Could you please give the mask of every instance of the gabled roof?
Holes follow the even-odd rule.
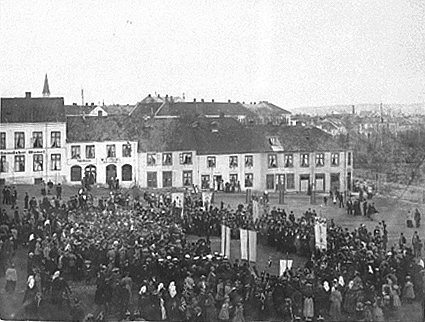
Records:
[[[156,114],[160,108],[164,103],[162,102],[158,102],[144,103],[138,102],[134,108],[128,113],[133,117],[139,118],[141,119],[146,116],[151,116]]]
[[[259,116],[281,116],[284,114],[291,114],[291,112],[286,110],[266,101],[261,101],[257,104],[243,104],[245,107],[251,111]]]
[[[46,97],[36,98],[31,97],[29,92],[25,98],[1,98],[1,123],[36,123],[59,122],[66,122],[64,103],[64,98],[50,98]]]
[[[315,127],[293,126],[269,126],[256,126],[257,130],[269,137],[277,137],[282,146],[284,151],[299,152],[328,151],[338,151],[345,150],[347,147],[340,146],[333,136]]]

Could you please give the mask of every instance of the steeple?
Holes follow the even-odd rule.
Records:
[[[50,93],[48,81],[47,75],[46,73],[45,78],[44,85],[42,95],[43,93],[43,97],[49,97],[50,95]]]

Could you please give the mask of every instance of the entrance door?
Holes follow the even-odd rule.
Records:
[[[223,180],[221,175],[215,175],[214,178],[214,189],[215,191],[219,191],[223,190]]]
[[[276,190],[279,190],[280,186],[283,191],[285,188],[285,174],[276,174]]]
[[[117,169],[116,165],[112,164],[111,164],[106,167],[106,177],[107,183],[111,178],[115,179],[117,176]]]
[[[300,175],[300,191],[303,192],[307,192],[309,188],[310,184],[310,176],[308,175]]]
[[[85,177],[85,179],[88,184],[94,184],[96,181],[97,176],[96,173],[96,166],[92,165],[87,165],[89,166],[86,166],[84,171]]]
[[[266,177],[266,189],[268,190],[270,190],[274,189],[274,174],[267,174]]]
[[[325,175],[323,174],[316,174],[315,181],[315,187],[316,191],[325,191]]]
[[[331,190],[335,192],[336,191],[340,191],[340,174],[338,173],[332,173],[331,176]]]

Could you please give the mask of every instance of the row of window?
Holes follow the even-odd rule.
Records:
[[[278,154],[268,154],[268,168],[278,168]],[[310,154],[306,153],[300,153],[300,167],[310,167]],[[180,164],[192,164],[192,153],[180,153]],[[284,154],[284,167],[294,167],[294,154]],[[157,165],[157,153],[147,153],[147,166],[153,166]],[[316,156],[315,163],[316,167],[325,166],[325,153],[317,153]],[[172,153],[162,153],[162,165],[172,165]],[[340,162],[340,153],[331,153],[331,166],[339,166]],[[217,164],[215,156],[207,156],[207,168],[215,168]],[[229,156],[229,167],[234,168],[238,167],[238,156]],[[245,158],[245,167],[253,167],[253,156],[248,154]],[[351,154],[349,151],[348,156],[348,165],[351,165]]]
[[[71,159],[81,159],[81,146],[79,145],[72,145],[71,148]],[[86,145],[85,152],[85,159],[94,159],[95,157],[95,145]],[[115,158],[116,156],[116,145],[114,144],[109,144],[111,145],[106,145],[106,153],[108,158]],[[131,144],[127,143],[129,144],[123,144],[122,147],[122,156],[125,157],[131,157],[132,151]]]
[[[39,131],[33,131],[31,140],[29,148],[44,148],[43,136],[43,132]],[[26,149],[25,138],[25,132],[14,132],[14,149]],[[52,131],[50,138],[50,148],[61,148],[61,132],[57,131]],[[0,132],[0,149],[7,149],[6,142],[6,132]]]
[[[14,172],[26,172],[26,161],[24,155],[15,155],[14,158],[14,166],[13,168]],[[33,154],[33,171],[35,172],[44,171],[44,159],[43,154]],[[61,171],[61,154],[51,154],[50,165],[50,170],[55,171]],[[0,172],[7,172],[8,168],[6,158],[6,156],[0,156]]]

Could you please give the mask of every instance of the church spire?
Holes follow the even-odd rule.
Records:
[[[47,75],[46,73],[45,78],[44,85],[42,95],[43,93],[43,97],[49,97],[50,95],[50,93],[48,81]]]

